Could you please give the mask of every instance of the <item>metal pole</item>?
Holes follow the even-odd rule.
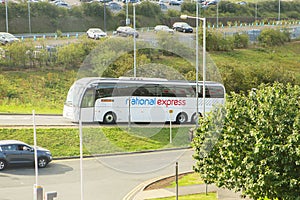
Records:
[[[6,16],[6,32],[8,32],[8,0],[5,0],[5,4]]]
[[[131,96],[129,97],[128,108],[128,132],[131,128]]]
[[[170,130],[170,134],[169,136],[170,138],[169,139],[171,145],[172,142],[172,121],[171,117],[172,119],[172,114],[173,110],[169,110],[169,120],[170,128],[169,126]]]
[[[199,4],[197,0],[196,5],[196,92],[196,120],[196,129],[198,128],[199,110],[199,97],[198,93],[199,89],[199,83],[198,85],[199,79],[198,81],[199,77],[199,60],[198,56],[199,52],[199,20]]]
[[[218,29],[219,25],[219,1],[217,1],[217,23],[216,21],[217,24],[216,26]]]
[[[256,0],[255,7],[255,21],[257,21],[257,0]]]
[[[176,185],[176,200],[178,200],[178,194],[179,196],[178,192],[179,194],[178,189],[178,162],[176,162],[175,172],[176,174],[175,173],[176,177],[176,181],[175,179]]]
[[[79,123],[79,128],[80,144],[80,180],[81,196],[81,200],[85,199],[84,198],[83,180],[83,147],[82,132],[82,121],[80,118]]]
[[[128,1],[130,0],[126,0],[126,23],[125,21],[126,25],[126,26],[130,24],[128,16]]]
[[[206,89],[205,91],[206,81],[206,18],[203,18],[203,119],[205,116],[205,99],[206,93],[205,94]]]
[[[37,188],[38,185],[38,166],[37,151],[37,145],[36,130],[35,114],[35,110],[32,111],[33,118],[33,122],[34,136],[34,151],[35,167],[35,184]]]
[[[106,32],[106,3],[105,2],[103,3],[104,9],[104,32]]]
[[[31,20],[30,7],[30,0],[28,0],[28,15],[29,29],[29,33],[31,33]]]
[[[279,0],[278,9],[278,21],[280,21],[280,11],[281,13],[280,6],[281,8],[280,0]]]
[[[136,19],[135,12],[135,4],[133,4],[133,20],[134,34],[133,39],[134,37],[134,77],[136,77],[136,22],[135,17]]]

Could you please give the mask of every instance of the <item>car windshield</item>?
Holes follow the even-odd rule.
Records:
[[[98,33],[103,33],[103,31],[99,29],[94,29],[93,32]]]
[[[183,25],[182,23],[182,27],[191,27],[189,25],[184,23]]]
[[[8,33],[4,34],[2,36],[9,39],[16,38],[14,36]]]

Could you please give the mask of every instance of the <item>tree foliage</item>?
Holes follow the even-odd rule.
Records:
[[[193,146],[196,152],[194,157],[197,161],[195,169],[207,183],[215,183],[217,186],[240,191],[254,199],[264,198],[293,200],[299,199],[300,189],[300,101],[300,87],[287,84],[276,83],[271,86],[262,84],[258,89],[252,91],[247,94],[236,94],[232,93],[227,102],[225,107],[217,109],[208,116],[200,121],[200,125],[193,142]]]

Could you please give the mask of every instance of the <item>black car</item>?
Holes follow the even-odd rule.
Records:
[[[34,148],[27,144],[23,142],[15,140],[0,140],[0,171],[5,169],[8,165],[34,164],[35,160],[34,152],[35,152]],[[37,153],[38,167],[42,168],[46,167],[48,163],[52,161],[52,156],[50,151],[46,149],[39,147],[37,147]]]
[[[187,33],[193,33],[193,28],[188,24],[184,22],[175,22],[173,25],[173,29],[176,31]]]

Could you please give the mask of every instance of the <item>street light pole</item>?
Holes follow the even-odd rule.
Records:
[[[128,1],[130,0],[126,0],[126,19],[125,23],[127,27],[130,23],[130,21],[128,17]]]
[[[255,7],[255,21],[257,21],[257,0],[256,0]]]
[[[105,2],[107,1],[104,1],[103,5],[104,7],[104,32],[106,32],[106,3]]]
[[[6,16],[6,32],[8,32],[8,0],[5,0],[5,4]]]
[[[280,21],[280,11],[281,13],[280,6],[281,8],[280,0],[279,0],[278,9],[278,21]]]
[[[181,15],[181,19],[185,19],[189,18],[196,19],[197,21],[196,26],[196,30],[198,31],[198,20],[204,21],[203,22],[203,52],[202,57],[203,55],[203,99],[203,108],[202,113],[203,119],[205,116],[205,110],[206,112],[205,103],[205,99],[206,93],[205,89],[206,83],[206,18],[202,18],[198,17],[198,13],[196,17],[185,15]],[[198,67],[199,69],[198,62],[198,40],[197,41],[198,37],[197,38],[198,33],[197,31],[196,39],[197,40],[196,43],[196,90],[197,90],[197,88],[198,82],[197,83],[198,77]],[[198,91],[197,91],[196,92],[196,109],[197,107],[196,114],[196,127],[198,124],[198,103]],[[198,12],[198,9],[197,10]]]
[[[216,26],[218,29],[219,25],[219,1],[217,1],[217,22]]]
[[[199,4],[197,0],[196,3],[196,130],[198,127],[199,121],[198,123],[199,117],[199,92],[198,94],[199,88],[199,79],[198,81],[199,73],[199,29],[199,19],[198,21],[199,15]]]
[[[133,34],[134,42],[134,77],[136,77],[136,33],[137,35],[136,30],[136,22],[135,9],[135,5],[133,2],[133,21],[134,35]]]
[[[31,33],[31,20],[30,7],[30,0],[28,0],[28,15],[29,29],[29,33]]]

